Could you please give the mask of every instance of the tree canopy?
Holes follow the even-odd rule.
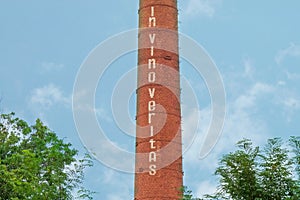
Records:
[[[19,200],[23,199],[42,200],[47,199],[51,200],[84,199],[91,199],[92,192],[83,187],[83,183],[84,175],[83,170],[92,165],[92,160],[87,154],[81,159],[78,158],[78,151],[74,149],[70,143],[66,143],[61,139],[38,119],[36,121],[34,125],[30,126],[24,120],[17,118],[12,114],[0,114],[0,200]]]
[[[219,199],[242,200],[296,200],[300,199],[299,165],[300,163],[300,137],[291,137],[288,143],[284,143],[280,138],[269,139],[266,145],[261,150],[258,146],[254,147],[250,139],[243,139],[237,143],[238,150],[225,155],[221,159],[215,173],[220,178],[217,192],[213,195],[206,195],[207,199]]]
[[[268,140],[266,145],[262,148],[253,145],[252,141],[248,139],[244,139],[238,142],[236,151],[223,155],[219,162],[219,165],[215,171],[215,175],[219,177],[219,181],[217,191],[213,194],[207,194],[202,199],[193,197],[192,192],[185,187],[183,187],[183,196],[182,200],[265,200],[300,200],[300,137],[292,136],[288,141],[284,143],[281,138],[273,138]]]

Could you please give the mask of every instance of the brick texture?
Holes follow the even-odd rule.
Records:
[[[183,185],[181,127],[180,90],[179,67],[178,42],[178,13],[176,0],[140,0],[139,19],[140,32],[139,30],[138,73],[137,93],[136,136],[135,193],[134,200],[176,200],[180,199],[181,195],[180,189]]]

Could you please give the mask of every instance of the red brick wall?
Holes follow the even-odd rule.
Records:
[[[180,189],[182,186],[182,162],[181,123],[180,94],[179,66],[178,45],[178,13],[176,0],[140,0],[139,19],[139,27],[148,29],[140,29],[139,35],[138,68],[137,110],[136,149],[135,199],[138,200],[176,200],[180,199]]]

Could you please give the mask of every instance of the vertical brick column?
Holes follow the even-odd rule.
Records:
[[[182,157],[181,124],[180,91],[179,66],[178,43],[178,19],[177,0],[140,0],[139,19],[139,27],[138,76],[136,128],[136,147],[135,200],[178,200],[181,196],[180,188],[182,187]]]

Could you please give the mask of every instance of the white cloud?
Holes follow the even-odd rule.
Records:
[[[115,170],[111,169],[107,169],[105,173],[104,174],[103,183],[108,184],[106,183],[111,183],[115,179],[117,174],[116,174],[117,172]]]
[[[41,65],[42,70],[46,72],[53,71],[58,71],[62,70],[65,66],[62,64],[60,64],[52,62],[43,62]]]
[[[187,147],[186,145],[190,144],[195,138],[195,134],[197,133],[197,128],[199,115],[199,111],[196,109],[187,109],[186,106],[182,106],[183,117],[182,121],[183,121],[182,125],[183,135],[183,144],[186,149]],[[205,118],[203,117],[205,116],[201,115],[202,118]]]
[[[300,45],[297,45],[293,43],[291,43],[288,48],[280,50],[275,57],[275,60],[277,64],[279,64],[285,59],[287,58],[285,57],[300,57]]]
[[[232,147],[239,140],[245,137],[249,138],[256,143],[262,143],[265,139],[265,135],[267,131],[265,130],[266,124],[261,120],[256,118],[254,113],[256,112],[255,110],[260,103],[258,98],[269,96],[274,93],[275,89],[271,86],[267,84],[258,82],[252,85],[249,90],[244,91],[244,93],[240,94],[237,98],[228,103],[228,115],[225,126],[224,131],[225,139],[223,143],[226,147],[226,143],[231,143]]]
[[[283,102],[284,105],[289,108],[295,110],[300,108],[300,100],[298,99],[292,98],[294,97],[288,97],[290,98],[286,98]]]
[[[94,111],[99,118],[105,120],[107,122],[112,122],[112,118],[111,117],[108,113],[107,110],[106,110],[102,108],[95,108]]]
[[[132,183],[132,177],[128,174],[124,174],[112,169],[105,169],[103,173],[104,177],[104,179],[100,180],[100,181],[110,188],[115,188],[115,191],[106,191],[109,192],[105,195],[107,200],[115,200],[132,199],[131,189]]]
[[[286,84],[286,82],[281,80],[277,82],[277,85],[281,86],[285,86]]]
[[[87,104],[84,103],[87,102],[86,98],[88,94],[88,91],[86,90],[82,90],[74,93],[72,97],[73,105],[72,106],[73,111],[78,112],[84,112],[89,111],[87,112],[95,113],[97,117],[98,117],[101,119],[106,121],[107,122],[112,122],[112,118],[109,114],[108,109],[105,108],[105,106],[101,106],[97,108],[94,106]]]
[[[221,4],[222,0],[189,0],[189,1],[185,10],[184,13],[189,16],[201,16],[210,17],[210,18],[214,16],[216,11],[216,7]]]
[[[97,117],[99,117],[99,119],[104,120],[106,122],[112,122],[113,120],[111,116],[109,114],[107,110],[101,107],[97,108],[89,105],[82,105],[78,104],[74,105],[74,103],[72,108],[74,113],[75,112],[88,112],[94,114],[96,114]]]
[[[243,63],[244,65],[244,72],[243,77],[247,78],[251,78],[252,79],[255,72],[255,69],[253,65],[251,60],[250,59],[246,59],[242,62],[245,62]]]
[[[182,126],[183,130],[183,143],[184,148],[189,148],[184,156],[185,161],[188,163],[192,163],[199,158],[200,154],[201,147],[203,143],[204,138],[209,126],[211,117],[211,113],[210,106],[199,111],[195,110],[193,110],[187,111],[183,110],[183,122]],[[196,123],[198,123],[198,113],[200,113],[200,115],[199,124]],[[187,145],[191,143],[192,141],[192,145],[188,147]],[[197,130],[197,124],[199,126]]]
[[[234,150],[236,142],[244,138],[248,138],[252,140],[256,146],[263,144],[268,137],[267,130],[265,122],[252,115],[250,111],[259,105],[259,98],[269,96],[274,93],[274,88],[268,84],[257,82],[252,85],[249,89],[240,94],[237,98],[229,100],[227,103],[227,116],[225,120],[224,130],[217,144],[207,157],[201,160],[199,158],[200,149],[203,144],[204,137],[208,129],[211,116],[211,110],[209,106],[201,110],[200,115],[200,121],[199,128],[197,133],[198,135],[190,149],[184,154],[184,158],[185,168],[192,169],[197,166],[197,172],[191,172],[193,173],[192,177],[196,176],[201,179],[197,182],[193,182],[193,188],[197,188],[196,192],[198,196],[205,194],[210,194],[214,192],[216,187],[214,183],[206,181],[202,182],[203,178],[207,178],[207,176],[212,175],[217,166],[219,160],[223,154]],[[184,118],[183,128],[184,126],[188,131],[191,124],[195,123],[195,113],[189,112]],[[190,175],[186,173],[186,178],[190,180]],[[205,171],[205,176],[198,171]],[[182,132],[184,137],[186,131]]]
[[[288,123],[292,121],[295,114],[299,112],[300,108],[300,98],[296,98],[292,95],[288,95],[288,96],[282,99],[281,104],[283,107],[285,119]]]
[[[34,89],[30,98],[30,103],[41,106],[44,108],[48,108],[56,104],[62,104],[66,106],[69,106],[71,102],[71,98],[64,95],[60,88],[54,85],[55,84],[50,84],[43,87]]]
[[[251,89],[246,90],[236,98],[231,100],[227,102],[227,116],[225,120],[225,124],[223,134],[220,140],[214,150],[219,153],[225,150],[229,146],[233,147],[236,142],[244,137],[248,137],[252,136],[257,137],[257,141],[261,141],[262,137],[260,136],[263,131],[264,133],[264,123],[253,117],[249,110],[254,110],[259,103],[259,98],[267,96],[274,93],[275,89],[273,86],[260,82],[256,82],[249,88]],[[204,137],[209,127],[210,122],[211,118],[211,109],[209,105],[208,107],[204,108],[199,111],[191,110],[187,113],[183,108],[183,135],[184,141],[193,139],[193,134],[195,133],[191,131],[195,129],[195,123],[197,123],[197,115],[200,111],[200,117],[199,127],[197,131],[197,136],[194,141],[194,143],[185,156],[185,160],[188,162],[192,162],[198,158]],[[214,167],[216,162],[210,161],[206,163],[208,168]],[[213,156],[209,156],[210,158],[214,159]]]
[[[230,152],[236,150],[235,143],[244,138],[248,138],[252,140],[255,146],[261,146],[265,143],[267,139],[273,137],[276,133],[272,126],[275,120],[271,120],[274,109],[270,110],[270,108],[275,108],[278,115],[283,110],[287,123],[291,119],[300,108],[300,99],[295,85],[291,86],[289,80],[275,80],[275,84],[259,81],[255,75],[260,73],[259,68],[255,68],[251,59],[243,59],[242,65],[230,71],[226,71],[225,82],[228,96],[227,101],[227,114],[224,127],[223,132],[216,146],[208,156],[202,160],[199,160],[199,152],[206,132],[208,128],[211,115],[210,107],[201,109],[201,119],[198,131],[198,136],[192,146],[184,156],[184,168],[189,170],[185,172],[185,177],[187,184],[194,191],[196,196],[200,197],[204,194],[211,194],[215,192],[216,186],[212,178],[214,172],[222,155]],[[278,56],[278,61],[283,61],[288,56],[298,56],[298,51],[296,47],[292,45],[289,50],[283,51],[280,58]],[[189,130],[190,125],[193,121],[193,114],[191,111],[184,119],[183,128]],[[299,76],[286,72],[290,79],[296,80]],[[184,130],[183,134],[187,133]]]
[[[258,82],[254,84],[251,89],[245,92],[245,93],[241,95],[235,100],[234,105],[235,112],[238,112],[252,107],[256,105],[256,101],[258,97],[264,95],[268,94],[273,91],[274,91],[274,88],[272,86],[262,83]]]
[[[212,194],[216,191],[217,187],[216,184],[213,183],[209,181],[204,181],[199,183],[197,188],[196,195],[198,197],[200,197],[206,194]]]
[[[300,80],[300,73],[292,73],[288,71],[285,71],[286,76],[288,80],[292,81],[296,81]]]

